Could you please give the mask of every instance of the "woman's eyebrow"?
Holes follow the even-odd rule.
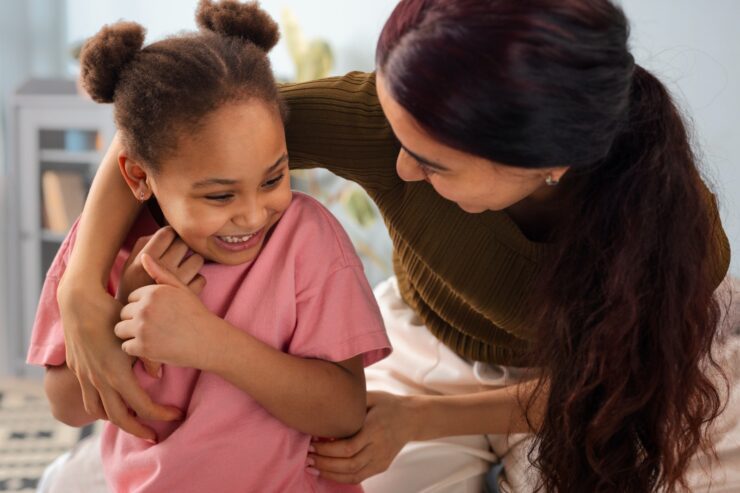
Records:
[[[417,154],[410,150],[401,143],[401,148],[408,154],[416,160],[421,163],[425,166],[430,168],[436,171],[441,171],[443,172],[448,171],[450,169],[438,163],[436,163]]]

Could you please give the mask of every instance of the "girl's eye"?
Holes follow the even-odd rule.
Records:
[[[221,195],[211,195],[205,196],[206,199],[212,201],[220,202],[224,202],[228,201],[234,197],[234,195],[232,194],[223,194]]]
[[[263,188],[272,188],[282,181],[284,174],[282,174],[272,179],[267,181],[263,184]]]

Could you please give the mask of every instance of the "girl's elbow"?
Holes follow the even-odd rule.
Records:
[[[337,438],[344,438],[353,436],[361,430],[364,424],[366,415],[366,405],[364,397],[358,404],[354,404],[346,407],[341,420],[342,425],[337,434]]]
[[[83,415],[82,413],[71,410],[67,407],[59,404],[51,403],[51,413],[54,419],[68,426],[79,428],[91,423],[95,420],[86,414]]]
[[[96,420],[85,412],[78,383],[76,379],[64,365],[57,367],[48,367],[46,373],[44,380],[44,388],[47,399],[49,403],[52,416],[58,421],[72,427],[82,427]]]

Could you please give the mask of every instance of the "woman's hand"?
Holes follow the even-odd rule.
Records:
[[[213,334],[205,328],[214,316],[190,289],[158,261],[153,260],[148,254],[143,254],[140,260],[146,272],[159,284],[146,286],[138,289],[129,295],[129,303],[120,311],[120,321],[115,325],[114,334],[124,341],[121,347],[128,355],[146,359],[155,363],[162,363],[182,367],[200,368]]]
[[[123,430],[141,438],[156,440],[154,431],[138,422],[136,415],[146,419],[167,421],[181,419],[182,414],[177,408],[155,404],[144,390],[140,388],[132,370],[133,358],[121,351],[119,339],[115,337],[112,328],[120,319],[121,305],[101,287],[90,286],[76,287],[67,279],[63,278],[57,294],[64,330],[66,349],[66,364],[73,371],[80,383],[85,410],[89,415],[102,419],[107,419]]]
[[[358,484],[368,478],[386,470],[403,447],[413,439],[413,429],[417,423],[410,405],[410,398],[383,392],[368,392],[367,396],[368,410],[363,428],[353,437],[329,442],[311,442],[315,452],[309,454],[309,463],[324,478],[343,483]]]

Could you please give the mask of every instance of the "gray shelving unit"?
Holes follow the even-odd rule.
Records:
[[[80,173],[87,190],[98,165],[115,132],[111,106],[98,104],[79,94],[75,82],[71,80],[31,80],[20,87],[11,100],[9,111],[9,153],[7,206],[6,277],[7,309],[6,320],[1,329],[6,355],[3,373],[18,376],[39,376],[41,372],[24,364],[39,295],[45,274],[65,235],[44,228],[41,177],[44,170],[53,170]]]

